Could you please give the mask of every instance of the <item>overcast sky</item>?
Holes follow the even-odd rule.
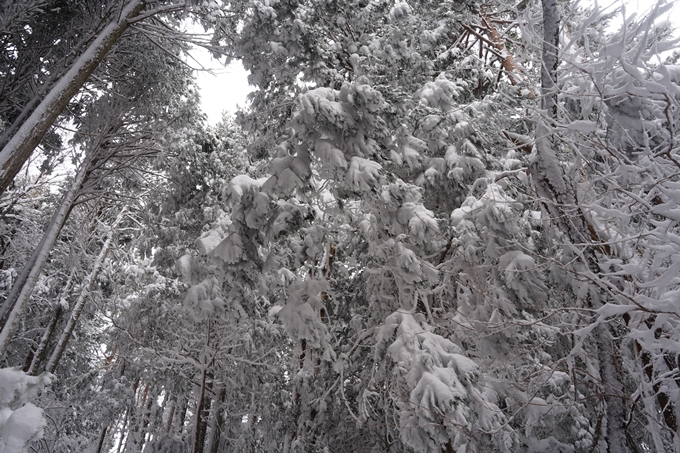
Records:
[[[227,67],[210,56],[209,52],[202,48],[195,48],[191,56],[197,61],[188,61],[191,66],[196,68],[200,65],[207,69],[212,69],[212,74],[206,71],[197,71],[197,83],[199,87],[203,111],[207,114],[209,123],[213,125],[220,122],[223,110],[234,114],[238,105],[244,106],[246,102],[246,95],[252,90],[247,81],[247,73],[239,61],[233,62]]]

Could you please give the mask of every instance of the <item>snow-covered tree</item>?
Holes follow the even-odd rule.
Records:
[[[100,277],[77,288],[94,295],[98,308],[71,340],[56,372],[73,371],[38,401],[82,401],[82,420],[54,410],[66,437],[49,428],[51,450],[206,452],[237,451],[591,452],[679,451],[677,410],[677,206],[677,110],[680,71],[663,53],[677,48],[667,27],[657,21],[671,6],[661,5],[639,18],[624,16],[622,26],[608,29],[609,14],[551,0],[508,3],[297,0],[263,1],[234,2],[225,16],[203,15],[203,25],[215,28],[215,48],[242,59],[256,88],[248,109],[214,129],[204,129],[189,100],[182,121],[157,124],[150,133],[164,149],[144,168],[102,167],[88,190],[100,194],[138,197],[118,229],[123,238],[101,264]],[[105,111],[106,97],[83,97],[89,115]],[[89,256],[104,256],[106,228]],[[154,38],[155,21],[138,32]],[[161,64],[147,71],[165,81]]]

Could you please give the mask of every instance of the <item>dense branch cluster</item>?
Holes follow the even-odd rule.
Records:
[[[638,18],[610,13],[553,0],[510,2],[337,0],[29,0],[0,6],[0,361],[0,452],[351,452],[679,452],[680,367],[680,222],[678,121],[680,109],[680,69],[670,28],[660,20],[671,6],[660,4]],[[216,126],[206,126],[186,55],[192,44],[243,63],[255,88],[247,107]],[[189,19],[205,28],[208,38],[183,32]]]

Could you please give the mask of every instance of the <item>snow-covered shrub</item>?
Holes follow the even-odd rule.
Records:
[[[36,396],[47,386],[51,383],[52,375],[48,373],[37,376],[30,376],[17,368],[2,368],[0,372],[0,453],[23,453],[30,442],[41,439],[46,425],[46,421],[43,415],[43,410],[28,401]]]

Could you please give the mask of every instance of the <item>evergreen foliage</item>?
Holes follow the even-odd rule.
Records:
[[[649,12],[612,26],[614,14],[556,1],[503,2],[356,0],[246,0],[239,2],[146,2],[60,118],[74,130],[68,139],[56,132],[42,140],[41,164],[33,162],[0,198],[0,290],[5,297],[3,334],[6,341],[0,383],[0,451],[187,452],[257,451],[306,452],[680,452],[678,428],[679,278],[678,204],[680,67],[667,54],[678,47],[668,26],[659,21],[672,5],[658,4]],[[33,2],[2,7],[2,72],[7,80],[0,94],[0,125],[8,137],[22,109],[70,63],[64,35],[48,26],[84,9],[93,14],[133,3],[115,2]],[[186,43],[177,26],[190,16],[211,32],[210,50],[242,61],[255,87],[248,108],[214,127],[205,126],[189,70],[180,63]],[[46,180],[65,158],[69,145],[78,184]],[[51,246],[36,245],[51,229],[53,211],[66,215]],[[33,41],[57,43],[52,61],[35,52]],[[15,85],[20,70],[36,76],[33,88]],[[75,22],[70,39],[98,30]],[[20,310],[14,308],[15,286],[28,294]],[[28,291],[21,268],[37,275]]]

